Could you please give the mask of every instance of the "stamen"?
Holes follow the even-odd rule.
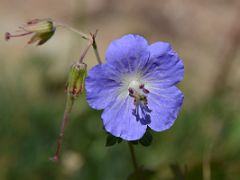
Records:
[[[134,88],[130,88],[128,89],[129,93],[129,96],[133,98],[133,103],[135,107],[136,108],[132,109],[132,113],[136,118],[136,120],[141,122],[143,124],[149,124],[151,121],[149,113],[151,113],[151,111],[148,106],[148,102],[147,97],[145,94],[150,92],[146,89],[145,89],[143,84],[139,85],[141,86],[135,86]],[[133,89],[137,87],[139,88],[135,89]]]
[[[144,117],[140,117],[140,113],[141,114],[146,118],[148,115],[147,116],[146,112],[149,113],[152,111],[148,108],[148,102],[146,94],[148,94],[150,92],[149,90],[145,88],[145,85],[136,80],[132,80],[129,84],[129,89],[128,87],[129,95],[129,96],[133,98],[133,103],[135,107],[134,111],[134,115],[138,118],[136,119],[141,119]],[[141,109],[141,112],[138,111]]]
[[[134,91],[134,90],[130,88],[128,89],[129,93],[129,96],[135,98]]]
[[[11,35],[9,32],[6,32],[5,35],[5,40],[8,41],[10,39]]]
[[[134,90],[131,88],[128,89],[130,95],[133,95],[134,94]]]
[[[148,89],[143,88],[143,92],[146,94],[150,93],[149,92],[149,90],[146,90]]]
[[[17,28],[19,28],[21,33],[21,31],[28,32],[32,32],[28,30],[24,27],[20,26]]]
[[[11,39],[9,38],[16,37],[20,37],[25,36],[31,34],[32,34],[32,32],[28,32],[20,34],[14,34],[16,35],[12,34],[8,33],[10,32],[6,32],[5,35],[5,40],[7,40],[7,41]]]
[[[134,98],[136,97],[132,94],[129,94],[129,96]]]
[[[147,98],[145,95],[142,95],[138,93],[138,92],[131,88],[129,88],[128,90],[129,92],[129,96],[133,98],[134,98],[134,105],[137,106],[142,103],[143,105],[147,106],[148,103]],[[149,92],[148,89],[147,92]]]
[[[138,87],[141,89],[145,88],[144,87],[144,84],[142,84]]]

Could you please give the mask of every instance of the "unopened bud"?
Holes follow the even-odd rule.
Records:
[[[85,83],[85,79],[87,72],[87,65],[85,63],[81,63],[77,62],[78,63],[73,64],[70,69],[69,73],[68,80],[66,88],[67,94],[73,97],[77,97],[83,92]]]
[[[41,45],[48,41],[53,35],[55,32],[56,28],[54,25],[52,20],[50,19],[35,19],[28,21],[24,26],[20,26],[19,29],[20,29],[20,33],[18,34],[14,34],[8,33],[10,32],[5,33],[5,39],[8,40],[13,37],[19,37],[28,35],[33,34],[33,35],[29,41],[28,40],[28,44],[31,44],[37,42],[37,45]]]

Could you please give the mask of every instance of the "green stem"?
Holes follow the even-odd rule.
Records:
[[[89,36],[86,34],[70,26],[66,24],[62,24],[58,23],[57,22],[56,27],[61,27],[69,30],[81,36],[83,39],[90,40]]]
[[[128,142],[130,152],[132,160],[133,165],[136,175],[138,175],[138,167],[135,154],[134,148],[131,142]]]
[[[102,63],[99,53],[96,41],[95,39],[98,31],[97,29],[94,34],[90,33],[90,36],[70,26],[65,24],[57,23],[56,22],[56,27],[61,27],[69,30],[73,32],[78,34],[79,35],[84,39],[89,40],[92,47],[93,47],[94,53],[96,57],[98,63],[101,64],[102,64]],[[84,57],[86,54],[89,48],[89,45],[82,55],[82,57]],[[80,57],[80,62],[84,61],[83,60],[83,58],[81,58]]]
[[[92,45],[92,44],[91,40],[90,43],[88,45],[83,51],[80,57],[79,62],[82,63],[83,63],[84,58],[86,55],[89,49]]]
[[[92,46],[97,60],[99,64],[103,64],[102,63],[99,53],[96,41],[95,39],[98,31],[97,29],[96,32],[93,34],[91,34],[92,40]]]
[[[66,104],[63,118],[61,127],[59,136],[57,142],[57,149],[55,153],[53,158],[51,158],[52,160],[57,161],[58,161],[60,157],[60,153],[62,148],[63,139],[66,125],[67,125],[69,121],[69,117],[74,103],[74,98],[70,96],[67,96],[67,100]]]
[[[69,120],[69,118],[74,102],[74,97],[67,95],[67,100],[66,104],[63,118],[59,136],[57,142],[57,149],[55,153],[53,158],[51,158],[52,160],[57,161],[58,161],[60,157],[60,153],[62,148],[63,139],[65,130],[65,128]],[[57,24],[58,27],[63,27],[68,29],[78,34],[83,38],[89,40],[89,44],[88,45],[83,51],[79,60],[80,63],[83,63],[83,60],[87,53],[90,47],[92,46],[94,50],[95,55],[99,64],[102,64],[99,54],[97,46],[96,41],[95,39],[98,31],[96,29],[96,32],[94,34],[90,33],[90,36],[87,35],[67,25],[61,24]]]

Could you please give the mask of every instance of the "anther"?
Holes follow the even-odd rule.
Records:
[[[144,84],[142,84],[138,87],[141,89],[145,88],[144,87]]]
[[[10,39],[11,35],[9,32],[6,32],[5,35],[5,40],[8,41]]]
[[[131,88],[129,88],[128,91],[129,91],[129,95],[133,95],[134,94],[134,90]]]
[[[149,92],[149,90],[146,90],[148,89],[143,88],[143,92],[146,94],[150,93]]]
[[[130,88],[128,89],[129,93],[129,96],[135,99],[139,96],[138,95],[136,91],[134,89]]]

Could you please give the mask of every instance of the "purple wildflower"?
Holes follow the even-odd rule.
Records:
[[[158,42],[148,45],[147,41],[142,37],[138,35],[132,35],[130,34],[112,42],[108,48],[106,54],[106,64],[97,65],[91,69],[86,80],[87,101],[92,108],[100,110],[104,109],[102,116],[103,121],[106,131],[117,137],[130,141],[140,139],[144,134],[148,126],[155,131],[163,131],[170,128],[176,119],[181,107],[184,97],[181,91],[175,85],[183,79],[184,71],[184,66],[181,60],[169,43],[162,42]]]

